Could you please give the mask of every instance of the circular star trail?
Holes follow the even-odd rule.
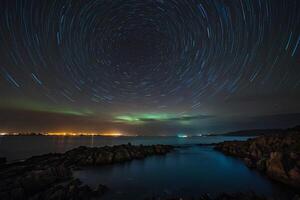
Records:
[[[0,59],[0,95],[12,96],[21,95],[30,99],[40,99],[58,104],[92,105],[100,110],[112,106],[130,107],[138,105],[155,110],[166,109],[175,107],[184,110],[198,110],[204,101],[214,98],[226,99],[236,95],[289,92],[299,91],[300,85],[299,77],[300,8],[300,0],[234,0],[230,1],[220,0],[91,0],[53,0],[49,1],[3,0],[0,3]]]

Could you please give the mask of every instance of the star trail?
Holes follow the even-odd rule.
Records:
[[[161,131],[171,135],[181,131],[192,132],[222,130],[243,127],[275,125],[273,121],[264,125],[256,123],[254,119],[263,119],[300,113],[300,0],[120,0],[46,0],[42,1],[24,0],[1,0],[0,6],[0,90],[1,130],[11,131],[16,130],[48,131],[66,129],[77,130],[121,129],[130,133],[148,134]]]

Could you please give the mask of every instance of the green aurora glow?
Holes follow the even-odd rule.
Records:
[[[131,124],[140,124],[148,122],[157,122],[172,121],[176,121],[184,125],[189,125],[193,119],[190,118],[193,116],[186,115],[182,115],[180,116],[175,114],[165,113],[139,113],[137,114],[131,114],[121,115],[115,116],[115,121],[117,122],[121,122]]]
[[[56,106],[51,106],[47,104],[35,101],[32,101],[24,99],[12,99],[8,100],[1,100],[0,103],[1,106],[6,108],[10,108],[24,110],[32,111],[41,112],[53,113],[70,115],[81,116],[85,116],[93,114],[92,110],[86,109],[80,109],[82,110],[74,109],[70,108],[72,107],[66,106],[60,106],[62,105]]]

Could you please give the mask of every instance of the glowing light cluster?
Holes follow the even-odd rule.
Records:
[[[101,136],[114,137],[125,136],[125,135],[119,132],[111,132],[95,133],[91,133],[75,132],[50,132],[45,135],[52,136]]]
[[[22,134],[19,133],[10,133],[6,132],[2,132],[1,131],[0,136],[17,136]]]
[[[180,138],[187,138],[189,136],[185,134],[178,134],[177,137]]]

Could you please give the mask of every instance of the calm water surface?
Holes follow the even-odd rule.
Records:
[[[193,147],[180,149],[165,156],[155,156],[144,159],[111,166],[87,168],[81,171],[76,171],[75,176],[92,187],[96,187],[100,183],[107,185],[111,190],[103,199],[127,199],[129,200],[149,198],[155,196],[183,196],[196,197],[201,194],[207,193],[213,196],[223,192],[235,193],[236,192],[254,192],[269,197],[274,197],[282,199],[289,199],[292,192],[268,180],[256,172],[248,169],[240,160],[225,156],[209,147],[191,146]]]
[[[147,158],[143,160],[136,160],[121,164],[100,167],[86,168],[80,171],[75,171],[73,175],[92,187],[96,187],[100,183],[106,185],[111,189],[103,199],[120,199],[127,200],[142,199],[158,195],[163,196],[196,196],[200,194],[207,193],[214,195],[223,192],[253,192],[267,196],[279,198],[284,197],[288,197],[292,192],[285,188],[270,181],[256,172],[248,169],[240,160],[226,156],[219,152],[208,146],[198,146],[194,144],[203,144],[219,142],[227,140],[246,140],[246,137],[234,137],[220,136],[181,138],[173,137],[121,137],[117,138],[105,137],[53,137],[31,136],[11,136],[7,137],[0,137],[0,156],[5,156],[11,161],[28,158],[30,156],[52,152],[63,152],[82,145],[87,146],[99,146],[123,144],[130,142],[133,144],[161,144],[186,145],[186,148],[181,148],[165,156],[155,156]]]

